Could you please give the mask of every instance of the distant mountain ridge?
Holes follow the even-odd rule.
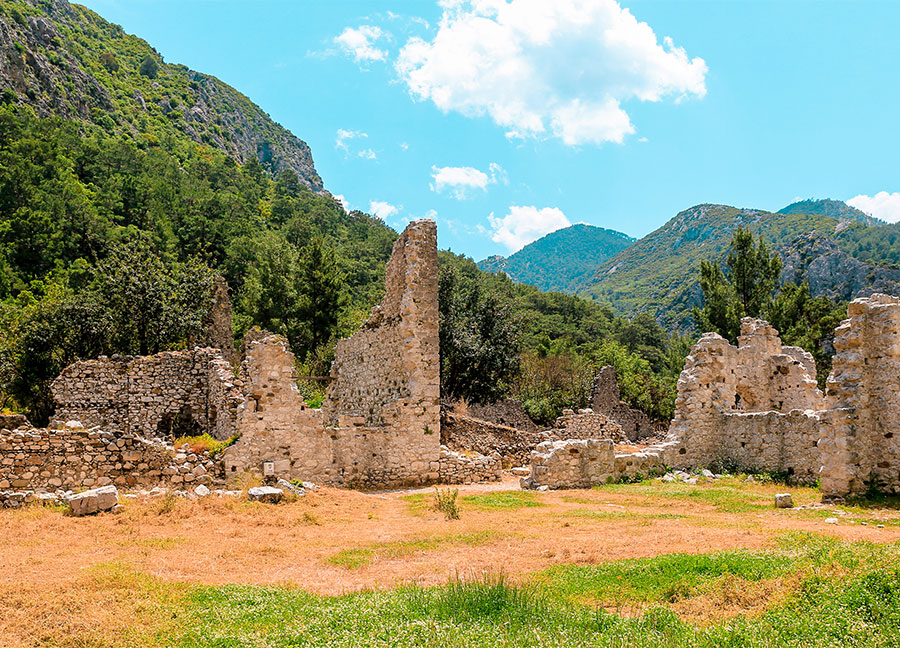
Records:
[[[315,168],[309,147],[238,91],[214,77],[163,61],[158,52],[142,39],[125,33],[120,26],[110,23],[84,7],[61,0],[0,0],[0,102],[28,104],[42,117],[50,116],[92,122],[110,133],[125,134],[144,146],[165,145],[166,138],[187,138],[223,152],[242,164],[254,158],[274,176],[287,168],[295,172],[302,183],[314,192],[324,193],[322,181]]]
[[[640,312],[650,312],[666,327],[673,330],[687,330],[692,326],[691,307],[701,304],[702,296],[698,281],[700,260],[725,260],[734,231],[740,226],[747,228],[781,254],[785,264],[782,280],[808,281],[814,294],[847,300],[881,290],[900,295],[900,268],[891,267],[887,261],[897,254],[892,246],[897,234],[896,229],[846,205],[842,208],[833,201],[802,201],[776,213],[711,204],[701,204],[678,213],[673,219],[602,264],[592,278],[591,285],[580,292],[581,296],[610,304],[617,313],[631,316]],[[879,263],[870,262],[876,256]]]
[[[827,216],[842,221],[849,221],[858,222],[868,226],[882,225],[886,223],[844,202],[830,199],[808,199],[801,201],[795,202],[781,209],[776,213],[783,214],[805,214]]]
[[[585,224],[577,224],[553,232],[527,245],[509,257],[493,256],[478,262],[478,267],[484,272],[503,272],[515,281],[537,287],[542,291],[577,292],[603,262],[625,249],[637,240],[620,232]]]

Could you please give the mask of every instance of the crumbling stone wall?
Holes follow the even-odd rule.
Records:
[[[675,417],[670,428],[670,435],[681,440],[683,453],[677,457],[677,464],[686,467],[703,466],[718,462],[749,469],[761,469],[792,474],[798,479],[813,480],[820,467],[816,446],[818,435],[818,419],[813,412],[823,409],[824,401],[815,381],[815,364],[811,355],[799,348],[783,346],[776,330],[765,322],[751,318],[743,318],[737,348],[713,332],[704,334],[692,349],[678,382]],[[765,413],[765,416],[748,416],[747,413]]]
[[[55,416],[59,420],[77,420],[89,427],[97,426],[117,434],[131,434],[147,438],[173,438],[178,436],[208,433],[223,440],[234,433],[237,410],[244,397],[234,384],[230,364],[215,349],[203,348],[189,351],[162,352],[151,356],[115,356],[74,363],[65,369],[52,383],[51,390],[57,406]]]
[[[528,415],[520,401],[511,398],[488,404],[468,404],[461,413],[472,418],[477,419],[527,432],[537,432],[540,428]]]
[[[620,426],[627,439],[633,441],[644,439],[654,433],[653,426],[649,418],[644,412],[630,407],[621,398],[615,367],[611,366],[604,366],[595,377],[592,387],[591,400],[591,408],[594,412],[603,414]]]
[[[115,434],[97,429],[87,430],[80,423],[72,422],[58,428],[36,428],[25,426],[12,430],[0,429],[0,490],[75,490],[113,484],[122,487],[166,485],[181,488],[188,484],[196,485],[209,482],[212,462],[204,458],[197,458],[191,463],[184,454],[180,456],[169,446],[159,441],[148,441],[133,434]]]
[[[244,470],[262,472],[264,463],[273,462],[274,475],[348,486],[371,487],[420,484],[437,481],[440,475],[440,406],[438,320],[438,279],[436,229],[434,221],[422,220],[411,223],[396,242],[386,270],[386,295],[381,304],[375,307],[360,331],[336,345],[331,382],[321,410],[308,409],[296,389],[292,373],[293,357],[284,340],[272,335],[250,341],[241,373],[249,398],[237,421],[241,439],[224,453],[227,475]]]
[[[222,275],[217,275],[214,280],[212,289],[210,309],[204,321],[204,327],[205,335],[203,341],[203,346],[219,349],[222,355],[228,362],[233,364],[240,361],[234,347],[234,337],[232,329],[232,307],[227,283]]]
[[[437,463],[438,481],[445,484],[466,484],[480,482],[499,481],[502,475],[502,465],[500,455],[495,453],[489,455],[461,453],[450,451],[445,447],[441,447],[440,458]]]
[[[532,453],[539,444],[551,440],[608,438],[617,443],[626,441],[620,427],[603,415],[594,414],[592,410],[586,409],[577,414],[567,409],[550,430],[528,432],[459,414],[445,413],[442,418],[441,443],[453,450],[475,452],[485,455],[497,453],[506,467],[526,465],[530,462]]]
[[[532,454],[531,475],[520,481],[524,488],[537,488],[560,489],[585,488],[618,481],[625,477],[647,477],[662,473],[667,465],[667,458],[671,443],[659,444],[642,449],[617,452],[615,444],[609,439],[570,439],[544,442],[538,445]]]
[[[848,306],[848,319],[841,323],[835,331],[833,367],[826,386],[827,425],[823,425],[819,446],[822,464],[821,487],[825,498],[865,493],[871,487],[884,492],[900,493],[900,298],[877,294],[870,297],[853,300]]]

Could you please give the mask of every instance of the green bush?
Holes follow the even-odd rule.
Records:
[[[440,489],[436,488],[434,492],[434,498],[432,506],[433,510],[443,513],[446,520],[455,520],[460,519],[460,516],[457,501],[458,493],[458,489]]]

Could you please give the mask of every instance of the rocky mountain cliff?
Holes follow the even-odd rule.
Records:
[[[883,225],[884,221],[873,217],[868,214],[841,201],[829,199],[809,199],[793,203],[778,211],[779,214],[804,214],[826,216],[842,221],[857,222],[867,226]]]
[[[690,309],[701,303],[702,295],[698,282],[700,261],[704,259],[724,261],[734,232],[740,226],[748,228],[781,254],[784,264],[783,281],[808,281],[813,294],[846,300],[880,291],[896,294],[900,291],[900,270],[885,262],[875,263],[869,260],[871,249],[894,249],[874,246],[869,239],[886,244],[897,235],[893,227],[883,224],[870,227],[862,223],[881,222],[846,205],[841,209],[824,201],[806,201],[801,208],[791,206],[777,213],[719,205],[702,204],[681,212],[664,225],[602,264],[592,278],[591,285],[580,293],[584,297],[610,304],[618,314],[631,315],[640,312],[652,312],[665,327],[675,330],[688,330],[692,325]],[[841,218],[814,212],[827,210]],[[879,259],[887,261],[883,252]]]
[[[274,175],[286,169],[294,170],[301,182],[314,192],[324,193],[322,181],[315,170],[309,146],[273,120],[245,96],[214,77],[191,70],[184,66],[165,63],[159,53],[143,40],[129,34],[84,7],[61,0],[0,0],[0,102],[31,105],[39,115],[93,122],[111,133],[126,134],[145,147],[163,144],[167,138],[186,138],[219,150],[241,163],[255,158]]]
[[[577,224],[548,234],[531,243],[509,257],[493,256],[479,262],[477,267],[486,272],[503,272],[517,282],[532,285],[544,291],[556,291],[574,293],[583,287],[601,264],[632,244],[636,240],[623,233],[586,224]]]

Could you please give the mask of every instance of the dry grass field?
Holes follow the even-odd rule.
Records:
[[[712,588],[688,582],[684,594],[651,595],[653,586],[610,587],[587,584],[571,570],[641,564],[662,565],[667,556],[718,555],[776,556],[785,539],[836,539],[830,546],[893,545],[900,542],[900,513],[880,505],[820,507],[817,490],[726,479],[694,485],[654,481],[574,491],[522,492],[512,480],[497,485],[460,487],[460,520],[448,520],[432,509],[432,489],[367,493],[324,488],[296,501],[277,505],[251,503],[235,498],[177,499],[169,497],[126,499],[120,513],[73,519],[50,507],[0,511],[0,647],[146,645],[281,646],[264,638],[229,642],[185,639],[199,622],[192,612],[201,597],[253,586],[259,591],[315,595],[315,601],[355,600],[335,598],[354,593],[406,591],[412,583],[424,591],[453,582],[505,581],[511,586],[539,586],[553,598],[634,618],[661,604],[687,623],[701,628],[738,616],[755,616],[797,595],[810,571],[804,568],[777,570],[777,578],[724,579],[733,569],[706,574],[718,584]],[[789,490],[799,508],[778,511],[772,505],[774,493]]]

